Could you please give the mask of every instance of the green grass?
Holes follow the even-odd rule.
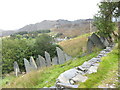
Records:
[[[8,75],[10,76],[6,76],[3,80],[0,80],[0,86],[3,86],[7,84],[5,83],[12,82],[12,80],[13,80],[17,77],[14,75]]]
[[[98,55],[99,54],[95,52],[80,58],[74,59],[76,60],[71,60],[61,65],[55,65],[50,67],[46,67],[38,70],[37,71],[33,71],[27,74],[17,77],[11,76],[7,76],[7,77],[3,79],[2,86],[5,88],[39,88],[55,86],[54,85],[58,76],[65,71],[80,65],[94,57]],[[116,77],[115,73],[117,73],[118,67],[118,49],[116,46],[112,52],[108,54],[108,56],[102,58],[102,62],[100,62],[100,67],[99,65],[98,72],[96,73],[92,73],[94,74],[86,75],[89,77],[87,81],[83,83],[79,83],[79,88],[97,88],[99,84],[100,85],[105,86],[103,85],[108,84],[115,83],[116,86],[118,86],[116,82],[115,81]],[[66,52],[68,52],[72,55],[80,55],[81,51],[82,53],[81,48],[86,45],[87,37],[91,34],[85,34],[87,35],[83,35],[70,40],[64,41],[60,43],[63,48]],[[9,84],[6,84],[6,82],[9,82]],[[82,41],[84,43],[81,45]],[[103,84],[104,83],[106,84]]]
[[[56,80],[59,75],[63,72],[70,69],[80,65],[84,62],[96,56],[98,54],[96,53],[92,53],[92,54],[85,56],[81,58],[77,58],[76,60],[71,60],[65,63],[64,64],[51,66],[52,67],[43,68],[39,70],[31,72],[23,76],[20,76],[16,78],[9,83],[9,85],[7,84],[8,85],[3,85],[3,87],[8,88],[40,88],[54,86]]]
[[[78,58],[75,60],[71,60],[65,63],[60,65],[56,65],[49,67],[43,68],[39,70],[35,71],[29,73],[24,75],[25,76],[20,76],[15,78],[14,76],[13,79],[8,80],[8,77],[2,80],[4,81],[2,85],[3,85],[4,88],[38,88],[49,87],[54,86],[56,80],[59,75],[65,71],[80,65],[86,61],[87,61],[94,57],[98,55],[98,53],[94,53],[88,55],[80,58]],[[102,58],[102,62],[100,62],[100,66],[99,66],[98,71],[99,72],[95,73],[92,74],[86,76],[88,76],[88,80],[87,81],[83,83],[79,83],[79,88],[96,88],[100,85],[104,87],[105,84],[112,84],[114,83],[118,88],[118,84],[115,80],[117,77],[116,72],[117,74],[118,66],[118,50],[116,46],[114,49],[114,50],[105,57]],[[5,81],[9,82],[9,84],[5,84]]]
[[[92,74],[86,76],[88,76],[88,80],[86,82],[82,83],[80,83],[79,88],[97,88],[99,85],[105,87],[105,84],[115,84],[117,88],[118,87],[117,83],[118,84],[115,80],[117,77],[116,73],[118,73],[118,50],[116,46],[115,49],[105,57],[102,58],[102,62],[100,62],[100,66],[99,66],[98,71],[99,72],[95,73]]]

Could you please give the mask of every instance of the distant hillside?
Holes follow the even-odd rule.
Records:
[[[78,36],[84,34],[96,31],[96,28],[92,25],[93,21],[93,19],[79,19],[81,20],[69,21],[71,22],[66,24],[60,25],[60,24],[56,26],[58,27],[51,29],[55,32],[63,33],[63,37],[67,36],[70,37]]]
[[[39,23],[34,24],[30,24],[23,27],[15,31],[14,30],[8,31],[2,31],[2,36],[5,36],[10,35],[17,32],[28,31],[28,32],[40,30],[48,30],[48,29],[53,31],[56,32],[64,33],[66,36],[66,32],[67,34],[71,34],[71,31],[75,30],[74,31],[73,33],[79,34],[82,33],[86,33],[90,31],[89,29],[90,25],[90,22],[93,22],[93,19],[81,19],[73,21],[63,20],[64,19],[60,19],[58,20],[45,20]]]
[[[11,30],[7,30],[9,31],[2,31],[2,34],[0,34],[0,38],[2,36],[8,36],[17,32],[18,31]]]

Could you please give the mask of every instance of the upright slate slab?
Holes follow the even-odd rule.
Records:
[[[103,43],[105,39],[103,38],[105,37],[100,37],[101,42]]]
[[[37,68],[40,68],[40,60],[37,58],[36,60]]]
[[[56,47],[58,57],[59,61],[59,64],[63,64],[65,62],[65,58],[64,53],[59,47]]]
[[[50,54],[49,53],[45,51],[45,55],[46,61],[47,66],[51,66],[51,61]]]
[[[98,36],[97,36],[94,32],[90,38],[91,41],[98,47],[102,49],[105,48],[104,44],[103,44]]]
[[[64,56],[65,54],[65,60],[67,61],[73,58],[65,53]]]
[[[24,62],[26,73],[29,73],[31,70],[31,66],[28,60],[24,58]]]
[[[33,70],[36,70],[37,68],[37,66],[32,56],[30,58],[30,64]]]
[[[46,67],[46,62],[44,58],[40,55],[38,55],[38,59],[40,62],[40,67]]]
[[[88,37],[87,46],[88,53],[91,53],[94,46],[95,46],[91,39],[89,38]]]
[[[103,37],[100,37],[101,42],[105,45],[104,46],[108,47],[109,45],[109,43],[107,39]]]
[[[56,65],[60,63],[58,63],[58,59],[59,58],[56,57],[52,58],[52,65]]]
[[[16,76],[18,76],[18,74],[20,71],[19,67],[17,62],[15,60],[14,65],[14,71]]]

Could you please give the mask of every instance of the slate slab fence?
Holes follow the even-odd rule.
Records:
[[[36,70],[40,68],[47,67],[52,66],[50,65],[55,65],[62,64],[71,59],[72,59],[72,57],[68,55],[58,47],[56,47],[57,54],[58,55],[53,58],[51,58],[49,53],[45,51],[45,58],[40,55],[38,55],[38,57],[35,61],[34,59],[31,55],[30,60],[28,60],[24,58],[24,62],[26,73],[28,73],[32,71],[32,70]],[[97,46],[97,47],[102,49],[109,46],[110,44],[107,40],[106,38],[97,36],[94,32],[91,36],[91,37],[88,38],[87,47],[88,53],[91,53],[94,47]],[[17,62],[14,62],[14,70],[16,74],[17,77],[18,73],[19,72],[20,72],[19,66],[18,66]]]
[[[34,59],[31,55],[30,60],[28,60],[25,58],[24,57],[24,62],[26,73],[28,73],[34,70],[36,70],[44,67],[48,67],[52,65],[55,65],[62,64],[71,59],[72,59],[72,57],[68,55],[58,47],[56,47],[57,52],[57,56],[56,56],[53,58],[51,58],[49,53],[45,51],[45,58],[40,55],[38,55],[38,57],[35,61]],[[16,74],[17,77],[17,73],[20,72],[19,66],[18,65],[16,61],[14,63],[14,71]]]

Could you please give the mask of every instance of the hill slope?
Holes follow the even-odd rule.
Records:
[[[56,79],[59,75],[65,71],[75,67],[83,64],[83,62],[87,61],[96,56],[100,52],[95,52],[93,53],[88,55],[80,58],[77,58],[73,60],[71,60],[61,65],[55,65],[50,67],[46,67],[29,73],[24,75],[20,75],[19,77],[11,76],[5,77],[3,80],[2,86],[8,88],[38,88],[49,87],[54,86]],[[115,83],[116,87],[117,85],[117,83],[113,81],[115,80],[109,82],[109,79],[114,77],[114,74],[111,73],[111,71],[115,73],[117,70],[118,61],[117,55],[118,57],[118,53],[117,48],[118,50],[117,46],[107,57],[102,58],[103,62],[101,62],[100,67],[98,71],[98,73],[94,73],[90,75],[88,75],[89,79],[84,83],[80,83],[80,88],[91,88],[99,86],[97,85],[102,85],[103,87],[103,82],[108,83]],[[81,40],[81,38],[89,36],[90,35],[83,35],[71,40],[78,43],[81,41],[78,42],[77,42],[79,38]],[[60,44],[62,45],[66,44],[66,47],[69,45],[70,41],[65,41],[60,43],[64,43],[64,44]],[[71,47],[73,50],[74,52],[74,48],[73,49],[70,45],[69,49]],[[79,49],[79,44],[78,47],[75,46],[77,48]],[[79,52],[78,55],[80,55],[81,52]],[[65,49],[67,50],[67,48],[64,48]],[[74,47],[74,45],[72,46]]]
[[[96,56],[97,56],[98,53],[94,53],[96,52],[93,53],[88,55],[80,58],[78,58],[75,60],[71,60],[69,61],[64,64],[60,65],[56,65],[49,67],[43,68],[37,71],[34,71],[24,75],[18,77],[11,80],[10,83],[9,83],[5,85],[4,83],[3,87],[10,88],[38,88],[49,87],[54,86],[56,79],[59,75],[65,71],[80,65],[82,65],[83,62],[87,61]],[[97,73],[92,73],[94,74],[86,75],[90,78],[85,82],[83,83],[79,83],[79,88],[98,88],[98,86],[102,86],[101,85],[105,87],[104,85],[109,84],[114,84],[115,87],[118,87],[118,84],[116,80],[117,79],[118,61],[118,54],[117,47],[115,47],[113,51],[108,54],[107,56],[102,58],[102,62],[101,62]]]
[[[75,59],[77,60],[71,60],[61,65],[55,65],[53,66],[40,69],[41,70],[31,72],[22,76],[20,76],[11,80],[9,84],[10,85],[5,85],[4,83],[3,87],[8,88],[38,88],[49,87],[54,86],[55,82],[56,82],[56,78],[62,73],[65,71],[80,65],[84,62],[96,56],[98,54],[94,53],[90,55],[87,55],[87,56],[80,58]]]

